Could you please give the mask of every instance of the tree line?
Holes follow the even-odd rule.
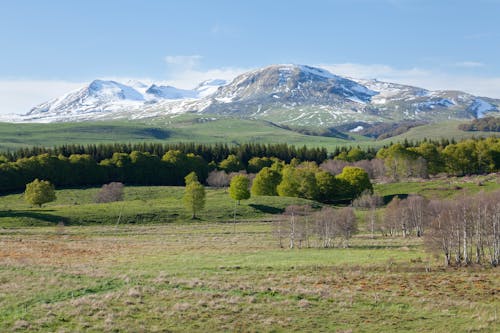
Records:
[[[466,131],[477,131],[496,132],[500,132],[500,118],[489,116],[491,117],[486,117],[472,120],[470,123],[461,124],[457,127],[461,130]]]
[[[327,159],[328,155],[324,149],[303,147],[297,148],[285,144],[271,145],[251,144],[238,146],[218,145],[207,146],[195,144],[162,145],[158,144],[63,146],[38,155],[17,158],[13,161],[14,156],[29,155],[40,148],[0,155],[0,192],[23,190],[26,184],[37,178],[48,180],[57,187],[101,185],[112,182],[120,182],[133,185],[184,185],[184,177],[194,170],[201,183],[206,183],[210,171],[214,170],[223,171],[227,174],[244,170],[249,173],[256,173],[278,161],[291,165],[297,161],[315,163],[322,170],[338,176],[346,166],[361,168],[367,172],[371,179],[385,177],[394,180],[416,177],[427,177],[432,174],[445,173],[454,175],[481,174],[500,170],[500,139],[494,138],[485,139],[468,139],[457,143],[424,141],[416,145],[406,142],[394,144],[375,150],[371,148],[366,150],[356,147],[336,150],[333,158]],[[328,177],[316,170],[310,171],[311,167],[287,168],[280,170],[284,179],[305,177],[309,178],[316,177],[318,184]],[[302,186],[299,191],[303,197],[322,200],[316,189]],[[282,193],[291,193],[284,184],[281,188]],[[181,148],[164,151],[169,147]],[[292,193],[297,190],[292,186]]]
[[[138,143],[130,144],[115,143],[113,144],[95,144],[83,145],[71,144],[58,146],[51,148],[36,146],[3,153],[0,156],[0,160],[13,162],[21,158],[27,158],[44,154],[68,157],[72,155],[89,155],[94,161],[99,162],[103,160],[112,158],[115,153],[123,153],[130,154],[135,151],[163,157],[169,151],[179,151],[184,154],[192,154],[200,156],[207,162],[219,163],[230,155],[234,155],[245,164],[253,157],[275,157],[288,163],[294,158],[297,158],[304,161],[313,161],[320,163],[329,157],[326,148],[310,148],[305,146],[297,147],[285,143],[281,144],[268,144],[250,143],[238,145],[231,145],[223,143],[214,144],[182,143],[163,144],[159,143]]]

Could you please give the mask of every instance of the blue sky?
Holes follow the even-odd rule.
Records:
[[[246,70],[276,63],[296,63],[322,66],[340,75],[381,79],[417,85],[432,89],[459,89],[477,94],[500,97],[500,0],[449,1],[405,0],[380,0],[236,1],[214,0],[210,1],[96,0],[50,1],[19,0],[0,2],[0,113],[26,113],[30,107],[97,78],[161,80],[187,89],[203,79],[219,77],[229,79]]]

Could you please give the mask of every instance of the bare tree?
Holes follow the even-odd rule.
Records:
[[[111,182],[111,183],[103,185],[100,190],[97,194],[95,200],[96,203],[105,203],[118,201],[122,201],[124,196],[124,185],[119,182]]]
[[[320,165],[320,168],[334,175],[340,174],[344,168],[344,167],[349,165],[349,163],[345,161],[341,160],[327,160]]]
[[[432,207],[436,214],[429,226],[429,231],[425,236],[424,240],[427,247],[430,251],[437,252],[441,251],[443,253],[444,257],[445,266],[449,266],[451,261],[451,255],[453,244],[452,238],[453,236],[451,226],[453,218],[453,214],[451,214],[453,207],[450,203],[436,200],[432,202],[430,206]]]
[[[349,247],[349,241],[353,234],[355,234],[358,230],[356,221],[356,217],[354,211],[352,207],[345,207],[337,211],[335,222],[335,229],[337,230],[338,234],[342,236],[343,240],[343,247]]]
[[[328,160],[324,162],[320,165],[320,168],[334,175],[340,174],[345,166],[353,166],[361,168],[365,170],[368,174],[370,179],[383,178],[386,174],[386,168],[383,159],[373,159],[371,160],[362,160],[354,162],[349,162],[342,160]]]
[[[224,187],[228,187],[230,183],[230,178],[228,174],[224,171],[222,171],[214,170],[209,173],[207,180],[207,184],[210,186],[220,188]]]
[[[283,242],[286,236],[286,229],[285,225],[287,222],[287,218],[286,220],[285,216],[281,215],[282,216],[279,216],[273,220],[273,233],[274,237],[278,239],[279,247],[283,249]]]
[[[424,229],[429,223],[429,217],[430,217],[428,209],[428,200],[427,200],[421,196],[415,195],[411,195],[405,200],[406,204],[407,214],[404,215],[408,217],[408,225],[410,229],[414,230],[417,237],[421,237],[423,235]]]
[[[387,231],[389,235],[393,236],[398,234],[401,219],[402,219],[400,207],[401,201],[396,195],[386,207],[384,217],[383,227]]]
[[[428,206],[433,215],[429,228],[425,235],[425,240],[428,250],[433,251],[439,250],[443,252],[446,265],[450,265],[452,255],[456,265],[470,264],[474,256],[477,264],[481,263],[487,257],[491,265],[495,266],[499,264],[500,250],[500,190],[489,194],[481,193],[474,196],[468,196],[464,194],[454,201],[433,201]]]
[[[373,159],[369,162],[371,162],[371,170],[374,179],[379,179],[384,178],[387,172],[386,169],[384,162],[384,160],[380,159]]]
[[[317,237],[320,246],[326,248],[333,247],[336,234],[336,229],[334,225],[336,214],[334,209],[330,207],[324,207],[321,211],[317,212],[315,216],[316,223],[315,224],[315,233]]]
[[[311,210],[311,207],[307,205],[291,205],[286,207],[285,211],[283,215],[287,217],[289,222],[287,228],[289,236],[289,247],[293,248],[297,246],[300,248],[302,247],[303,243],[309,244],[309,237],[311,233],[309,229],[308,216]]]
[[[364,191],[361,195],[353,201],[353,207],[359,208],[363,208],[368,209],[368,211],[365,216],[365,220],[370,227],[371,233],[371,237],[374,238],[375,228],[376,230],[376,225],[378,217],[377,212],[377,207],[382,206],[383,202],[382,197],[373,194],[369,191]]]

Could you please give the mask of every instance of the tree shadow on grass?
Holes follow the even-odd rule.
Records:
[[[249,206],[264,213],[273,214],[280,214],[284,212],[284,209],[279,208],[266,205],[256,204],[249,204]]]
[[[401,249],[407,251],[411,249],[415,249],[419,246],[415,245],[410,245],[392,244],[362,245],[355,244],[357,245],[353,245],[349,244],[349,249],[371,250],[375,250],[394,249]]]
[[[393,195],[389,195],[383,196],[383,201],[384,205],[389,204],[387,203],[391,202],[394,197],[398,197],[400,199],[406,199],[408,196],[408,194],[391,194]]]
[[[62,222],[65,224],[69,224],[69,219],[66,217],[44,213],[48,211],[46,210],[22,211],[8,210],[6,211],[0,211],[0,218],[15,218],[24,219],[26,218],[45,222],[49,222],[55,224]]]

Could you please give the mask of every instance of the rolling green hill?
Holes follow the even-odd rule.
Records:
[[[249,143],[286,143],[297,146],[324,147],[331,151],[338,146],[358,145],[362,147],[371,146],[381,146],[390,142],[402,141],[406,139],[415,140],[449,138],[460,139],[475,136],[488,136],[493,134],[488,132],[466,132],[458,129],[459,121],[449,121],[416,127],[403,134],[383,140],[378,141],[353,133],[347,133],[351,140],[323,136],[302,134],[266,121],[225,117],[211,118],[192,115],[180,115],[151,120],[131,121],[120,121],[36,124],[6,123],[0,123],[0,151],[11,150],[32,146],[44,146],[48,147],[65,144],[81,144],[150,142],[169,143],[180,142],[215,143],[230,143],[234,144]]]

